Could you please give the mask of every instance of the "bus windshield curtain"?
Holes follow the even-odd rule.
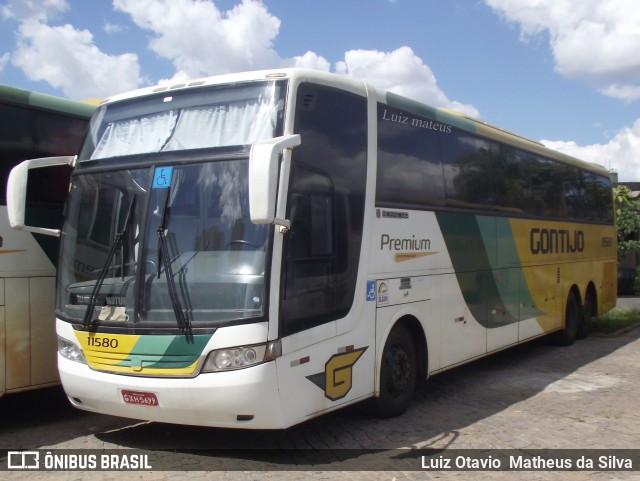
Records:
[[[270,101],[252,100],[227,104],[208,105],[175,110],[170,110],[130,119],[126,119],[110,123],[101,138],[91,158],[96,159],[136,154],[250,144],[256,141],[272,137],[276,124],[277,109]]]

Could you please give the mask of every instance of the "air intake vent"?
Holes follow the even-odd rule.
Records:
[[[317,96],[315,92],[307,92],[302,95],[302,108],[307,111],[310,111],[315,110],[316,104],[316,98]]]

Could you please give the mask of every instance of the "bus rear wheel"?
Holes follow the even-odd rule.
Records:
[[[589,333],[589,330],[592,318],[597,315],[597,303],[595,291],[592,289],[588,289],[583,308],[582,316],[577,330],[577,339],[583,339],[587,337]]]
[[[555,333],[553,339],[557,345],[568,346],[573,344],[577,337],[579,325],[583,314],[576,294],[572,290],[569,294],[567,300],[565,314],[565,325],[563,329]]]
[[[384,348],[380,373],[380,396],[374,399],[374,409],[379,417],[387,418],[399,416],[405,412],[412,400],[416,384],[416,372],[417,368],[415,347],[410,333],[406,327],[399,325],[392,329]]]

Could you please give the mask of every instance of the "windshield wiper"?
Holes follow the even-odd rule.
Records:
[[[161,223],[157,229],[158,241],[158,279],[161,275],[161,266],[164,267],[165,274],[167,281],[167,286],[174,313],[177,321],[178,327],[190,338],[192,334],[191,320],[185,314],[180,301],[176,287],[175,278],[172,268],[166,233],[167,229],[167,224],[170,208],[169,204],[171,193],[171,189],[167,189],[167,196],[162,217]]]
[[[95,327],[98,319],[92,321],[93,314],[95,310],[98,295],[105,279],[116,251],[122,244],[126,234],[132,215],[137,196],[137,194],[134,194],[128,209],[122,230],[115,235],[111,248],[108,253],[107,259],[100,272],[97,278],[90,296],[89,301],[83,320],[83,327],[87,329],[90,327]]]

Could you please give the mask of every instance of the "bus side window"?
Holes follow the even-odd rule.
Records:
[[[444,194],[443,171],[441,161],[440,140],[442,136],[450,134],[418,127],[420,121],[416,116],[415,124],[405,125],[387,120],[392,116],[403,117],[403,113],[383,104],[378,104],[378,153],[376,199],[376,205],[394,208],[408,208],[427,209],[444,205]]]
[[[288,217],[291,221],[291,228],[287,234],[285,252],[285,303],[294,308],[299,317],[304,311],[316,315],[326,312],[331,312],[335,309],[336,284],[333,278],[336,273],[336,264],[334,230],[334,197],[330,179],[325,175],[296,166],[293,184],[291,188]]]
[[[298,90],[295,132],[302,134],[302,144],[293,150],[286,216],[293,223],[286,235],[283,256],[280,302],[280,335],[285,336],[345,317],[353,304],[362,236],[367,160],[367,109],[366,98],[347,92],[319,85],[302,84]]]
[[[309,257],[311,252],[311,202],[308,197],[300,194],[292,194],[291,208],[290,212],[291,228],[288,233],[287,246],[287,257],[290,259],[299,259]]]

